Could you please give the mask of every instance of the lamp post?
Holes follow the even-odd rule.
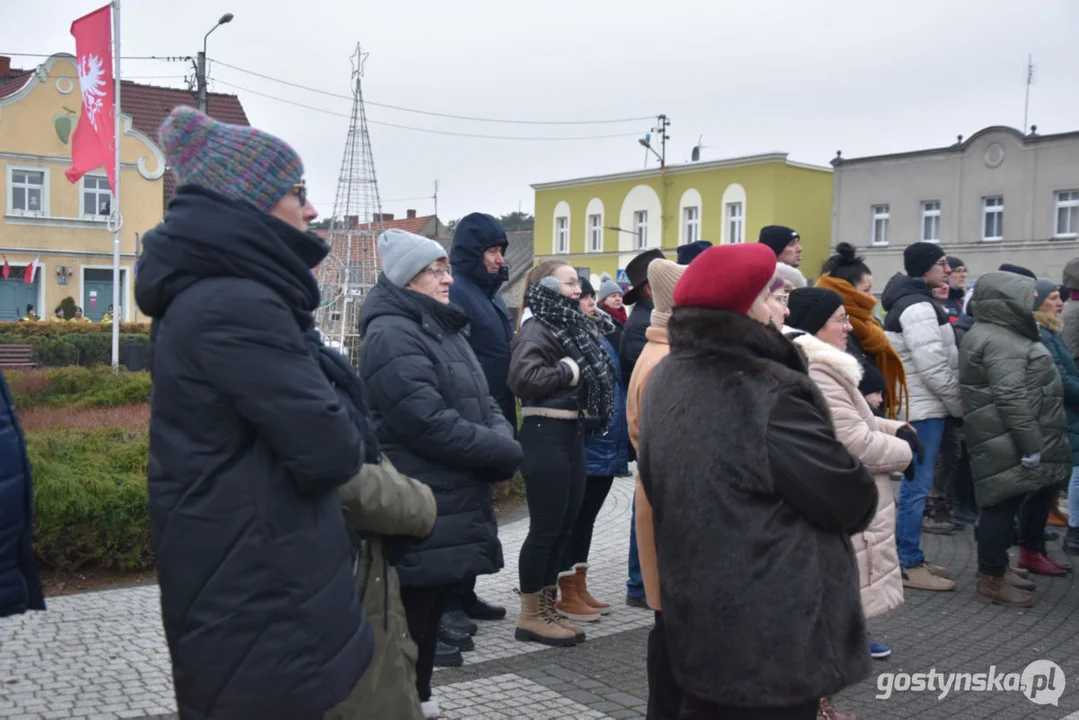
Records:
[[[196,67],[196,77],[198,89],[198,109],[205,114],[207,106],[206,52],[208,37],[219,27],[232,21],[234,17],[232,13],[227,13],[220,17],[218,22],[204,37],[204,44],[203,49],[198,55]]]

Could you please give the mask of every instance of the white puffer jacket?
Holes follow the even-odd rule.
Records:
[[[793,339],[808,358],[810,375],[824,396],[832,415],[837,438],[874,474],[879,490],[878,508],[872,523],[864,532],[852,536],[859,571],[862,603],[865,616],[871,618],[893,610],[903,603],[903,583],[896,545],[896,507],[889,474],[902,471],[911,463],[912,453],[910,446],[894,434],[905,423],[880,418],[874,415],[857,387],[864,371],[856,358],[808,334],[802,334]]]
[[[938,303],[932,299],[924,282],[899,274],[890,280],[882,296],[882,304],[888,313],[885,323],[886,335],[903,363],[906,374],[909,397],[909,415],[906,419],[912,422],[930,419],[963,416],[958,377],[958,352],[953,327],[937,311]],[[911,304],[903,299],[911,295],[920,296]],[[903,307],[897,319],[891,315]]]

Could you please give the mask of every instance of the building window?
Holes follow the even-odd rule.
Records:
[[[556,245],[555,252],[559,254],[565,254],[569,252],[568,217],[558,217],[556,220]]]
[[[1074,238],[1079,234],[1079,191],[1057,191],[1055,206],[1056,210],[1055,231],[1055,237]]]
[[[700,211],[698,206],[688,206],[683,209],[683,219],[685,244],[693,243],[700,239]]]
[[[8,209],[12,214],[43,216],[47,215],[47,174],[45,170],[25,169],[10,167],[9,174]]]
[[[728,237],[730,243],[740,243],[744,242],[744,215],[743,204],[740,202],[727,203],[726,212],[728,220]]]
[[[983,198],[983,240],[999,240],[1003,238],[1003,220],[1004,204],[1003,197],[999,196]]]
[[[634,214],[634,220],[636,239],[636,250],[642,250],[647,248],[648,236],[648,211],[636,211]]]
[[[888,228],[890,216],[890,212],[889,205],[877,205],[872,207],[871,243],[874,245],[884,245],[888,244]]]
[[[109,217],[111,210],[111,190],[106,176],[86,175],[82,179],[83,188],[82,193],[82,213],[83,217],[98,219],[105,219]]]
[[[922,233],[921,241],[929,242],[940,242],[940,229],[941,207],[940,201],[926,201],[921,203]]]
[[[592,252],[602,252],[603,248],[603,238],[602,215],[597,214],[589,215],[589,250]]]

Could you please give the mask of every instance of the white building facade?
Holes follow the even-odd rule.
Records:
[[[846,241],[857,247],[878,280],[874,285],[882,289],[888,277],[903,270],[903,248],[916,241],[939,242],[948,254],[962,258],[973,279],[1008,262],[1026,267],[1039,275],[1061,282],[1064,264],[1079,256],[1079,132],[1039,136],[1034,128],[1027,136],[1010,127],[988,127],[949,147],[878,156],[846,159],[839,155],[834,159],[832,245]]]

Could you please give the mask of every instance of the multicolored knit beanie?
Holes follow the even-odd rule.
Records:
[[[269,134],[250,127],[222,123],[191,107],[178,106],[170,114],[159,129],[159,139],[169,165],[176,174],[179,184],[193,184],[234,200],[246,201],[266,213],[297,184],[303,180],[303,164],[297,153],[285,142]]]

